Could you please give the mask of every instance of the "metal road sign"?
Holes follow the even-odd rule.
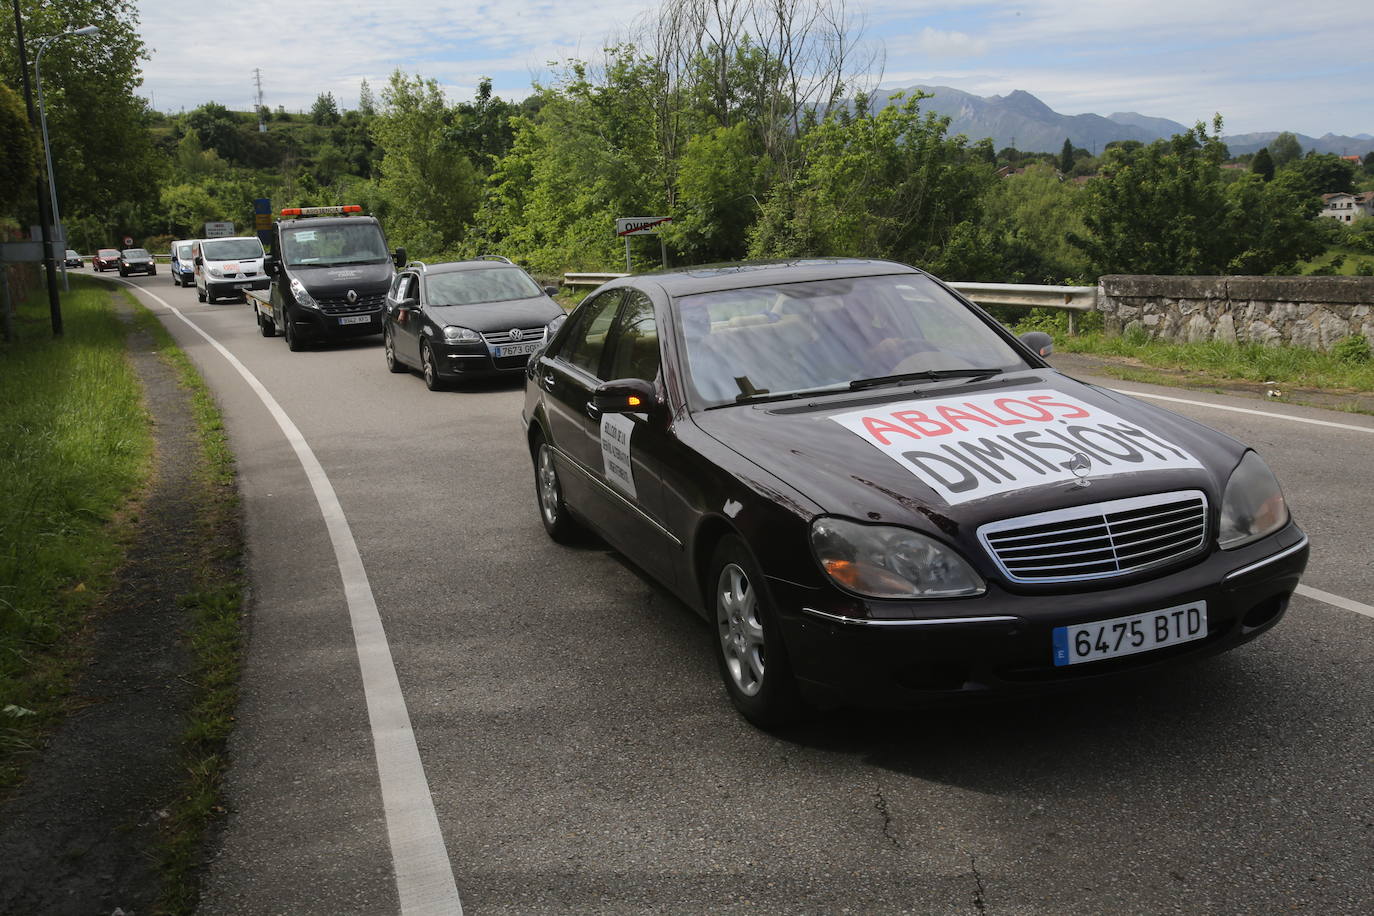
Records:
[[[616,219],[616,232],[618,236],[623,237],[634,235],[647,235],[658,234],[660,227],[672,221],[672,217],[640,217],[620,218]]]
[[[215,222],[207,221],[205,224],[205,238],[227,237],[234,235],[234,223],[225,221]]]

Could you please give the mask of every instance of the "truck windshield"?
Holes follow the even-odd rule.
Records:
[[[361,222],[353,224],[294,228],[281,232],[285,263],[289,266],[334,266],[350,264],[383,263],[389,258],[384,241],[376,224],[371,222]]]
[[[263,249],[260,241],[255,238],[229,238],[231,239],[208,240],[202,241],[201,245],[202,255],[205,259],[215,261],[259,258],[263,257]]]

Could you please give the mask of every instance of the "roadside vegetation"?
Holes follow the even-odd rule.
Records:
[[[48,331],[47,300],[41,289],[20,305],[16,318],[17,340],[0,347],[0,476],[7,484],[0,488],[0,797],[14,791],[48,734],[73,708],[72,690],[87,658],[93,624],[136,531],[140,501],[151,479],[153,439],[141,385],[127,357],[126,337],[131,328],[112,311],[109,285],[75,275],[71,292],[63,297],[65,335],[55,340]],[[243,643],[238,506],[234,465],[219,411],[201,378],[158,320],[123,291],[117,293],[134,307],[134,326],[152,336],[158,355],[171,366],[189,395],[197,428],[200,457],[195,492],[185,496],[200,508],[196,530],[187,534],[187,555],[193,559],[196,588],[180,598],[185,622],[181,632],[190,649],[192,698],[179,750],[183,784],[168,787],[168,815],[162,829],[163,896],[157,912],[188,913],[194,911],[206,832],[218,816],[226,743],[232,729]]]
[[[152,439],[138,381],[125,354],[125,327],[110,309],[108,288],[93,282],[76,282],[63,303],[66,336],[54,340],[48,329],[47,300],[40,290],[19,306],[15,321],[17,341],[0,344],[0,481],[0,609],[0,793],[12,788],[43,733],[66,712],[66,695],[80,660],[89,616],[108,588],[132,529],[131,511],[149,475]]]

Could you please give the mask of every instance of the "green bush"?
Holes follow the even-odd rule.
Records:
[[[1332,355],[1337,359],[1343,362],[1354,363],[1368,363],[1374,355],[1371,351],[1370,342],[1361,334],[1351,334],[1336,343],[1332,350]]]

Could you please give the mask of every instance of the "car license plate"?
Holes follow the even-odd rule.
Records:
[[[345,316],[338,319],[340,325],[363,324],[370,322],[370,316],[366,315],[359,315],[357,316]]]
[[[537,350],[543,341],[534,341],[495,347],[494,348],[494,356],[499,357],[522,355],[526,355],[531,354]]]
[[[1053,630],[1053,662],[1055,666],[1064,666],[1139,653],[1203,638],[1207,635],[1206,601],[1197,601],[1160,610],[1085,624],[1058,627]]]

